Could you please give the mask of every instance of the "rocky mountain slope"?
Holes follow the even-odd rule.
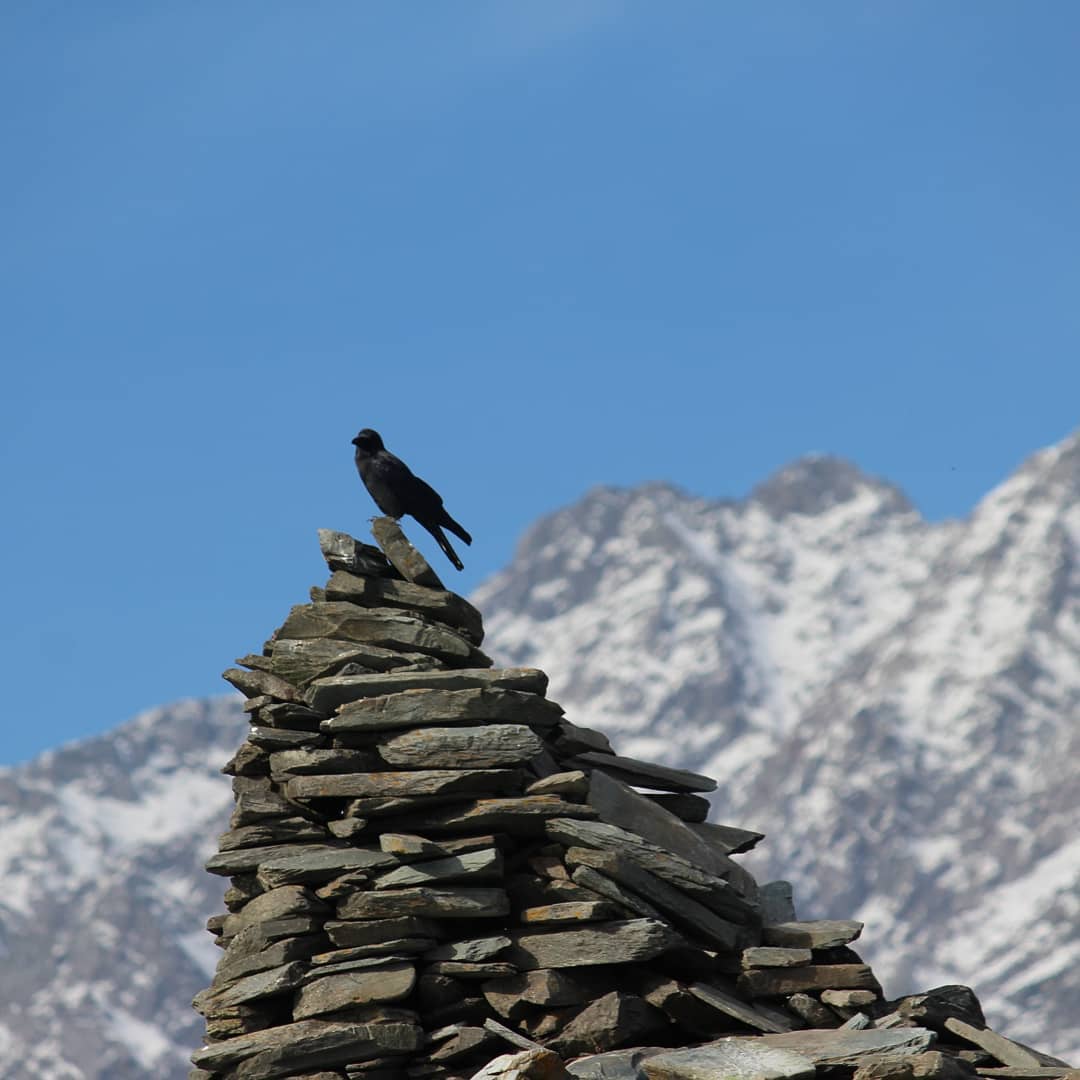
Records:
[[[473,597],[486,616],[488,649],[501,661],[542,666],[572,720],[606,729],[621,752],[708,772],[722,779],[715,818],[768,833],[755,873],[793,878],[801,916],[857,917],[868,922],[860,947],[893,994],[950,980],[974,984],[996,1028],[1067,1058],[1080,1058],[1080,770],[1080,436],[1033,457],[962,522],[927,525],[895,488],[833,458],[803,458],[739,502],[707,502],[666,486],[596,491],[530,529],[513,563]],[[201,1028],[187,1001],[206,981],[218,956],[201,924],[220,905],[220,883],[200,870],[232,803],[227,781],[216,773],[245,730],[238,703],[225,699],[158,709],[106,735],[0,773],[0,1076],[22,1078],[181,1078]]]

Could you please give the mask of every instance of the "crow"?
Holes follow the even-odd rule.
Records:
[[[470,534],[448,514],[438,493],[424,481],[414,475],[405,463],[385,449],[381,436],[375,430],[364,428],[352,441],[355,449],[355,463],[361,478],[370,495],[383,513],[397,520],[408,513],[433,536],[441,549],[458,571],[463,570],[463,565],[442,530],[446,528],[468,545],[473,541]]]

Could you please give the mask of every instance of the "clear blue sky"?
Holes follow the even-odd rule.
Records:
[[[75,4],[43,0],[0,7],[0,233],[2,675],[6,717],[0,760],[20,761],[46,747],[111,727],[151,704],[226,690],[218,672],[265,637],[324,574],[314,538],[319,525],[363,532],[373,509],[352,469],[350,436],[369,425],[434,485],[476,538],[456,583],[464,592],[507,562],[524,527],[595,485],[670,480],[705,496],[737,495],[805,451],[833,451],[899,483],[930,518],[963,514],[1031,450],[1062,438],[1079,423],[1080,7],[1073,0],[678,3],[530,0],[430,4],[208,0]]]

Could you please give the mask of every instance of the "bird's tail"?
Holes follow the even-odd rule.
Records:
[[[440,524],[450,531],[467,545],[471,546],[472,539],[470,534],[444,510],[444,518]]]
[[[429,530],[436,540],[439,546],[444,553],[457,570],[462,571],[464,567],[460,559],[452,546],[440,527],[436,525]]]

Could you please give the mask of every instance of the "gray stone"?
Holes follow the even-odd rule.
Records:
[[[356,921],[327,920],[325,930],[333,944],[343,947],[353,947],[385,943],[396,939],[427,938],[437,939],[440,934],[438,923],[422,918],[406,916]]]
[[[261,863],[258,870],[258,880],[268,889],[274,889],[283,885],[298,884],[317,884],[329,881],[343,873],[355,871],[374,871],[382,867],[394,865],[395,858],[379,850],[356,848],[320,848],[315,851],[316,845],[308,845],[313,850],[307,851],[293,849],[289,853],[268,858]]]
[[[255,873],[262,864],[272,859],[294,855],[309,856],[342,850],[342,846],[326,843],[283,843],[257,847],[249,847],[223,851],[213,856],[206,862],[205,867],[208,872],[224,876],[234,876]]]
[[[402,866],[381,875],[374,880],[375,889],[402,888],[434,882],[450,882],[469,879],[501,878],[504,863],[500,853],[495,847],[434,860]]]
[[[323,776],[302,776],[293,778],[286,783],[286,796],[300,800],[319,798],[394,797],[422,796],[443,794],[466,795],[509,792],[521,787],[522,781],[520,771],[505,769],[434,769],[393,772],[377,772]]]
[[[667,924],[647,919],[634,919],[553,932],[520,931],[510,934],[515,944],[505,958],[523,970],[542,968],[562,968],[614,963],[625,963],[649,960],[671,949],[684,945],[683,939]]]
[[[548,728],[557,722],[562,713],[560,706],[536,694],[494,687],[475,687],[461,690],[413,689],[380,696],[361,698],[342,707],[337,715],[323,722],[322,729],[327,732],[374,731],[456,723],[469,724],[481,722],[524,724]]]
[[[348,534],[338,531],[326,529],[318,529],[319,546],[324,558],[331,570],[343,570],[356,574],[391,578],[396,577],[397,573],[381,551],[374,546],[360,542]]]
[[[820,995],[820,999],[824,1004],[838,1008],[845,1009],[857,1008],[874,1003],[878,998],[876,993],[872,990],[858,989],[841,990],[837,989],[824,989]]]
[[[572,770],[554,773],[536,781],[526,788],[526,795],[550,794],[567,796],[574,800],[583,799],[587,796],[589,788],[589,779],[586,773],[581,770]]]
[[[569,757],[575,754],[595,751],[613,755],[613,751],[606,735],[596,730],[574,724],[564,718],[558,723],[556,749],[562,757]]]
[[[348,1008],[375,1003],[398,1001],[408,996],[416,982],[415,968],[409,963],[393,963],[368,971],[351,971],[314,979],[302,986],[296,997],[293,1012],[294,1019],[304,1019]]]
[[[548,835],[569,847],[582,846],[623,854],[647,870],[678,888],[723,917],[751,923],[756,922],[756,910],[736,893],[724,879],[701,870],[687,861],[625,829],[602,822],[560,818],[547,821],[545,828]]]
[[[568,865],[589,867],[624,886],[705,941],[724,950],[733,951],[747,944],[747,931],[741,926],[727,920],[664,880],[645,869],[631,859],[619,855],[612,851],[599,851],[587,848],[569,848],[565,856]]]
[[[469,961],[437,961],[429,965],[426,970],[434,974],[443,975],[461,979],[486,980],[516,974],[517,970],[514,965],[500,961],[473,962]]]
[[[741,854],[752,850],[764,837],[763,833],[725,825],[705,822],[692,824],[688,827],[701,839],[707,843],[714,846],[725,855]]]
[[[948,1017],[943,1024],[945,1030],[955,1036],[985,1051],[1006,1066],[1027,1068],[1038,1067],[1046,1063],[1033,1051],[987,1028],[979,1028],[955,1017]]]
[[[377,919],[410,916],[442,918],[500,917],[509,913],[509,900],[505,890],[499,889],[458,887],[446,888],[417,887],[413,888],[354,894],[343,899],[338,906],[339,919]]]
[[[812,1028],[836,1028],[839,1023],[839,1018],[835,1012],[822,1004],[819,1000],[803,992],[798,992],[789,996],[786,1000],[787,1007],[806,1022]]]
[[[418,652],[464,666],[488,667],[492,662],[462,635],[447,627],[430,623],[392,608],[361,608],[348,602],[326,601],[294,606],[274,640],[327,638],[377,646],[403,652]]]
[[[545,821],[551,818],[567,821],[577,818],[594,818],[597,814],[591,807],[569,802],[551,794],[516,798],[500,798],[482,799],[466,804],[443,809],[436,808],[423,814],[406,818],[398,822],[399,827],[438,832],[456,832],[468,830],[492,830],[517,835],[535,835],[543,832]]]
[[[845,945],[857,939],[862,932],[863,923],[852,920],[818,920],[781,923],[765,926],[762,933],[764,944],[784,947],[822,949]]]
[[[270,818],[223,833],[218,840],[219,851],[225,852],[251,847],[266,847],[300,840],[304,841],[327,840],[326,830],[320,825],[300,817]]]
[[[688,823],[704,823],[712,809],[709,800],[699,795],[687,793],[668,793],[648,793],[644,796]]]
[[[543,696],[546,691],[548,679],[545,673],[536,668],[478,668],[436,671],[398,670],[394,672],[330,677],[318,680],[307,689],[307,697],[312,706],[328,713],[344,705],[366,698],[379,697],[415,689],[458,690],[489,687],[519,691]]]
[[[576,756],[572,763],[578,767],[586,766],[592,769],[600,769],[629,784],[673,792],[710,792],[716,790],[718,782],[706,776],[617,755],[591,751],[587,751]]]
[[[218,964],[213,981],[215,987],[221,986],[260,971],[283,966],[295,961],[310,959],[326,940],[320,936],[313,934],[300,937],[287,937],[256,949],[251,948],[252,944],[260,935],[241,934],[233,938]]]
[[[285,728],[276,728],[261,726],[255,726],[250,729],[248,737],[249,741],[262,748],[272,751],[301,747],[325,741],[323,736],[319,732],[303,731],[298,731]]]
[[[374,672],[390,671],[407,665],[411,654],[366,643],[316,637],[312,638],[279,638],[273,642],[271,655],[272,671],[299,687],[307,687],[305,697],[310,701],[311,683],[330,678],[349,665],[356,665]]]
[[[533,907],[522,910],[520,914],[520,921],[530,925],[541,924],[569,924],[592,921],[618,919],[621,913],[617,906],[607,901],[570,901]]]
[[[636,893],[624,887],[616,881],[586,865],[579,865],[573,870],[572,881],[584,888],[608,898],[634,915],[666,921],[660,912]],[[587,849],[568,849],[578,851]]]
[[[550,1043],[551,1048],[565,1057],[575,1057],[585,1053],[598,1053],[615,1049],[634,1041],[644,1041],[668,1028],[668,1022],[662,1014],[638,996],[619,991],[611,991],[586,1006]]]
[[[295,702],[300,703],[302,699],[294,686],[282,678],[266,671],[250,671],[237,668],[231,668],[222,673],[222,677],[248,698],[259,696],[266,696],[285,702]]]
[[[814,958],[811,949],[784,948],[768,946],[744,948],[741,957],[741,963],[744,968],[795,967],[809,965]]]
[[[277,1026],[208,1045],[191,1056],[195,1066],[214,1073],[229,1069],[254,1056],[270,1050],[291,1050],[298,1067],[305,1067],[303,1058],[353,1047],[357,1049],[356,1060],[375,1055],[374,1051],[389,1049],[396,1052],[408,1052],[419,1048],[424,1033],[415,1025],[393,1024],[369,1024],[315,1021],[303,1021]],[[285,1075],[285,1071],[267,1073],[265,1079]],[[353,1059],[341,1054],[338,1059],[342,1063]]]
[[[937,1031],[943,1031],[945,1019],[953,1017],[977,1028],[984,1028],[986,1023],[982,1008],[973,990],[965,985],[951,984],[934,988],[923,993],[906,997],[897,1003],[897,1010],[901,1016]]]
[[[498,1037],[484,1028],[470,1025],[457,1025],[452,1029],[453,1033],[449,1038],[441,1040],[436,1048],[430,1051],[430,1061],[434,1063],[449,1064],[458,1062],[476,1055],[485,1049],[499,1044]]]
[[[328,907],[302,886],[293,885],[271,890],[252,899],[241,911],[225,918],[222,928],[222,936],[229,939],[252,925],[297,917],[319,916],[328,911]]]
[[[490,724],[483,726],[455,727],[428,727],[409,730],[380,742],[377,751],[388,764],[402,768],[444,768],[467,769],[487,768],[524,764],[543,751],[543,742],[528,726],[513,724]]]
[[[364,606],[393,608],[414,611],[431,620],[452,626],[479,646],[484,635],[481,615],[477,609],[461,597],[451,592],[406,582],[359,576],[343,570],[335,570],[325,588],[327,601],[346,601]]]
[[[212,988],[203,991],[194,999],[193,1007],[205,1015],[219,1008],[240,1004],[280,994],[298,987],[308,966],[302,962],[292,962],[243,977],[221,989]]]
[[[839,1030],[805,1030],[782,1034],[759,1036],[759,1041],[769,1046],[793,1051],[808,1058],[818,1066],[835,1066],[862,1065],[866,1059],[875,1056],[895,1056],[920,1053],[934,1043],[935,1034],[927,1029],[908,1028],[888,1031],[874,1030],[852,1031]]]
[[[738,979],[738,987],[741,992],[753,997],[777,996],[812,990],[833,989],[868,989],[879,991],[880,987],[869,966],[861,964],[830,964],[788,968],[755,969],[746,972]]]
[[[776,880],[759,886],[758,900],[764,925],[768,926],[783,923],[797,921],[792,884],[784,880]]]
[[[698,982],[688,986],[689,992],[712,1008],[748,1026],[767,1033],[781,1033],[791,1031],[796,1025],[792,1020],[773,1010],[767,1011],[749,1004],[714,986]]]
[[[436,589],[443,589],[444,587],[438,576],[420,553],[406,538],[397,520],[388,516],[372,518],[372,532],[380,548],[397,571],[409,582]]]
[[[645,1058],[640,1067],[648,1080],[810,1080],[817,1074],[813,1061],[795,1051],[762,1046],[760,1040],[743,1038],[729,1038],[692,1048],[661,1053]]]
[[[444,944],[429,951],[424,958],[429,962],[453,961],[480,962],[489,960],[497,956],[512,945],[511,938],[501,935]]]
[[[578,1058],[567,1065],[567,1072],[578,1080],[646,1080],[642,1065],[646,1058],[669,1051],[665,1047],[639,1047],[631,1048]]]
[[[418,938],[399,938],[388,941],[334,950],[315,954],[310,957],[312,968],[334,965],[347,965],[357,960],[371,961],[398,955],[410,956],[429,952],[435,944],[434,940],[428,937]]]
[[[537,969],[486,982],[482,988],[486,1000],[499,1015],[515,1021],[525,1014],[530,1006],[553,1008],[582,1004],[595,998],[595,988],[590,981],[580,979],[568,974],[563,970]]]
[[[666,809],[636,792],[625,783],[609,776],[603,771],[595,770],[590,779],[588,801],[598,812],[602,820],[630,831],[662,849],[680,856],[690,863],[726,879],[734,865],[729,857],[701,839],[690,826]]]
[[[472,1076],[471,1080],[566,1080],[568,1075],[560,1057],[552,1051],[534,1044],[517,1053],[502,1055],[495,1058]],[[499,1025],[495,1025],[500,1029],[496,1034],[519,1045],[532,1042]]]
[[[331,748],[292,749],[275,752],[270,757],[271,775],[276,782],[294,775],[319,774],[336,774],[358,772],[378,767],[379,759],[375,753],[337,747]]]

